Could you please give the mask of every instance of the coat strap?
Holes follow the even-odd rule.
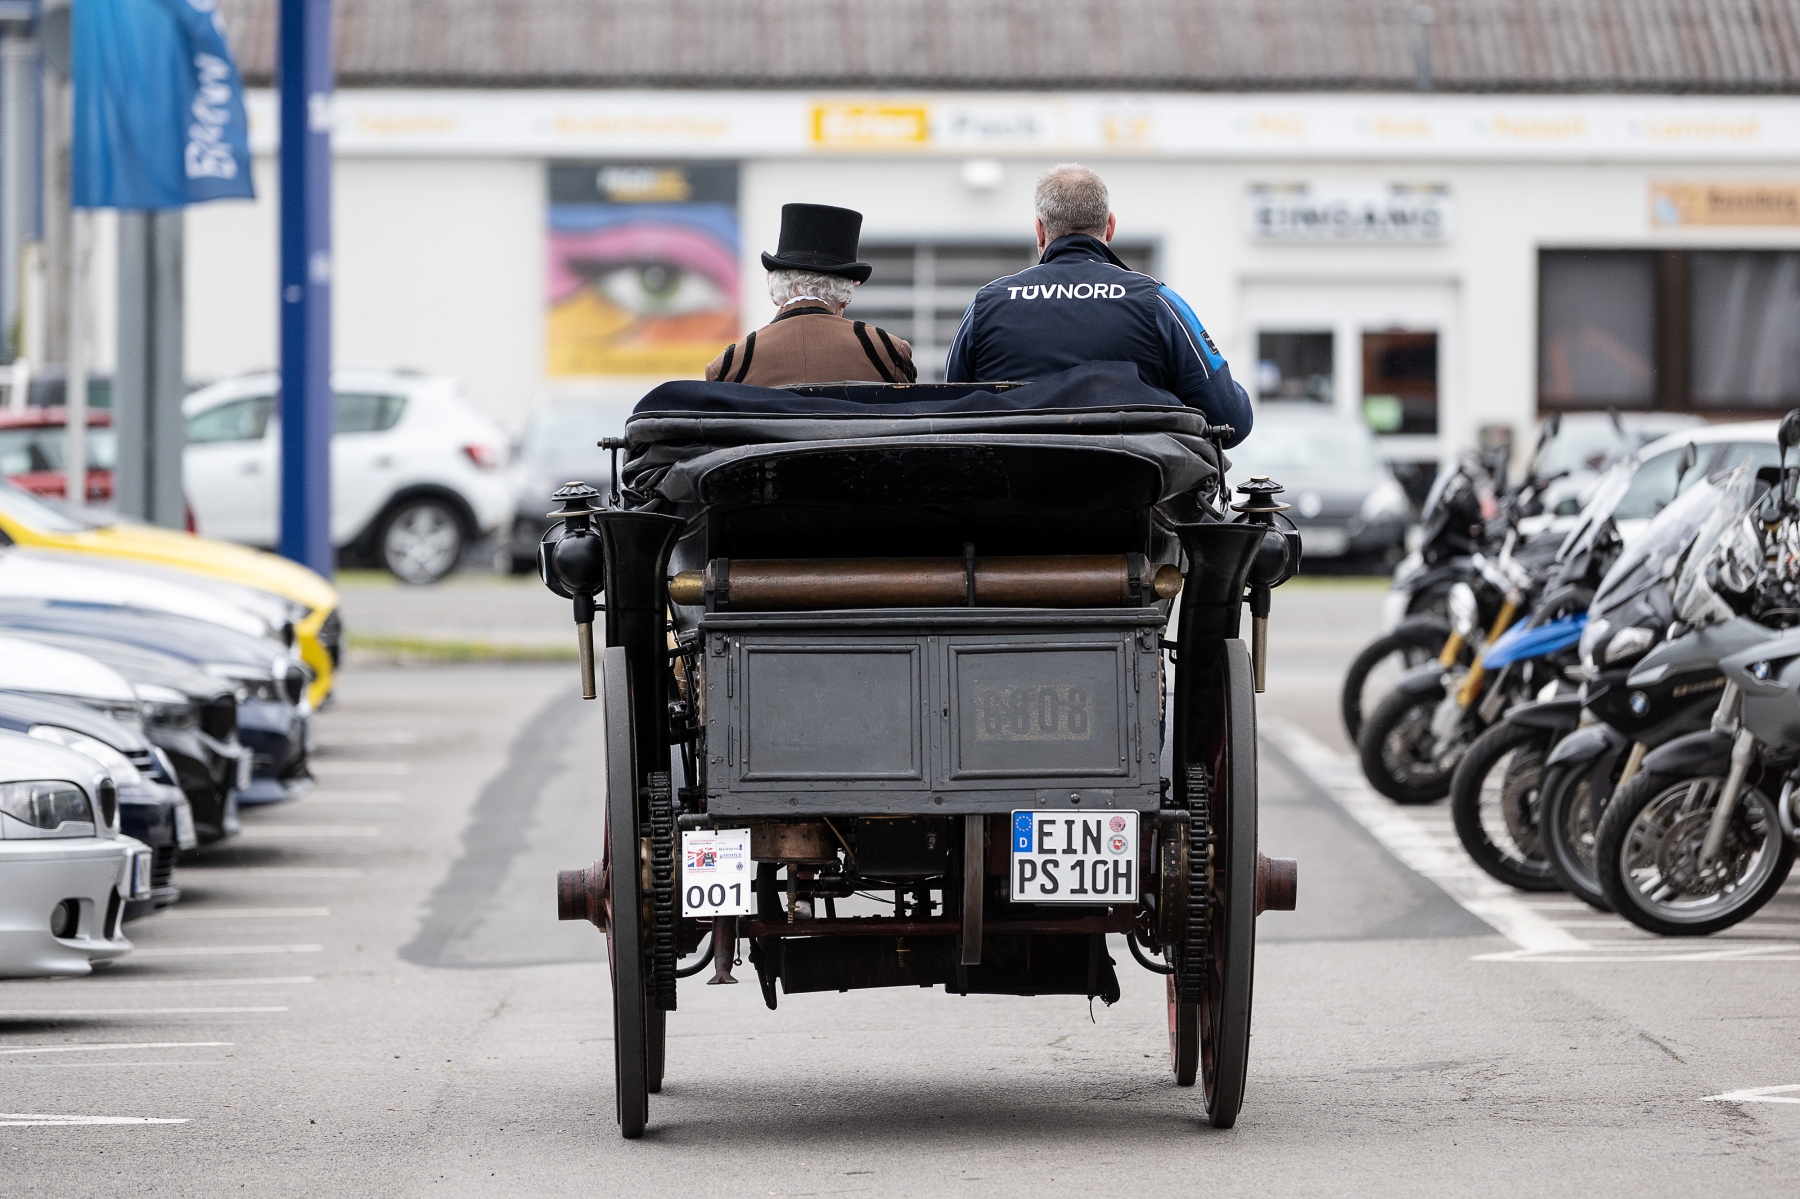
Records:
[[[914,383],[918,380],[916,367],[910,360],[901,356],[889,335],[882,327],[876,327],[876,332],[879,336],[890,357],[903,374],[908,383]]]
[[[746,336],[744,344],[744,353],[742,362],[735,376],[731,381],[740,383],[744,381],[745,376],[751,365],[754,348],[756,333],[753,331]],[[721,378],[725,374],[722,369]]]
[[[870,362],[874,365],[884,382],[895,383],[896,379],[882,360],[867,333],[865,322],[855,321],[853,325],[854,332]]]

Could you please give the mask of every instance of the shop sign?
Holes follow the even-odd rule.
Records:
[[[1759,226],[1772,227],[1800,225],[1800,183],[1761,183],[1747,182],[1711,183],[1659,182],[1651,184],[1651,221],[1657,227],[1712,226]]]
[[[1323,184],[1254,185],[1249,189],[1248,228],[1253,241],[1291,243],[1441,243],[1450,236],[1451,200],[1446,186],[1427,185],[1331,183]]]
[[[895,105],[840,103],[824,103],[813,106],[811,127],[812,141],[818,147],[853,149],[904,148],[922,147],[930,140],[930,121],[928,109],[922,105]]]

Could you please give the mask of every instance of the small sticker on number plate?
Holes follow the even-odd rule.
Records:
[[[1012,812],[1011,863],[1011,898],[1014,903],[1073,904],[1135,903],[1138,897],[1138,816],[1136,812],[1051,813],[1040,810],[1021,810]]]
[[[682,916],[703,918],[746,915],[753,913],[752,880],[754,876],[750,854],[750,834],[748,829],[684,830],[682,834]]]

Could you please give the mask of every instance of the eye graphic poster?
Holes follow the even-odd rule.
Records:
[[[707,364],[739,335],[737,164],[558,163],[550,167],[547,290],[547,374],[561,377],[631,375],[666,378],[701,377]]]

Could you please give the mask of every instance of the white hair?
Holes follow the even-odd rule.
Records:
[[[856,284],[852,280],[839,276],[806,271],[782,269],[768,272],[769,295],[778,308],[799,297],[810,297],[825,301],[839,309],[849,305]]]
[[[1043,224],[1048,241],[1078,233],[1103,236],[1110,210],[1108,189],[1097,174],[1080,164],[1065,163],[1056,165],[1038,179],[1035,191],[1035,216]]]

